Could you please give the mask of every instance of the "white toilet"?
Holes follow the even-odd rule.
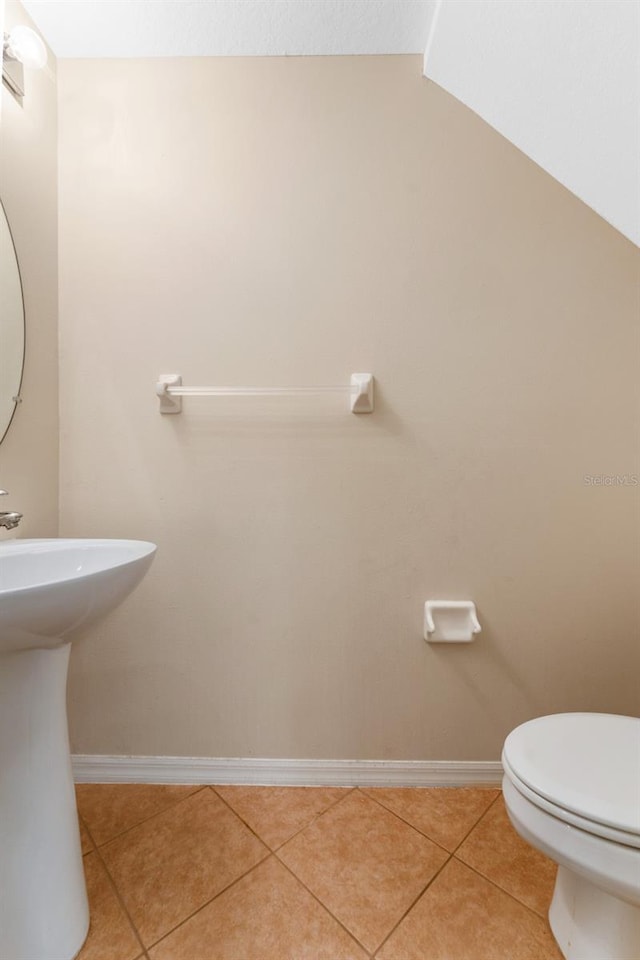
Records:
[[[640,719],[606,714],[570,713],[542,717],[520,725],[506,738],[502,756],[504,770],[503,791],[507,810],[514,827],[524,839],[558,863],[559,869],[549,915],[550,926],[566,960],[640,960]]]

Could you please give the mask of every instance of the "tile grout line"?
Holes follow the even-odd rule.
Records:
[[[453,854],[430,836],[419,829],[413,824],[388,807],[383,803],[374,797],[371,796],[360,788],[356,788],[365,796],[369,799],[372,800],[386,812],[392,815],[401,822],[412,829],[417,833],[435,845],[441,850],[446,853],[449,858]]]
[[[345,788],[345,794],[329,804],[329,806],[319,814],[313,817],[309,822],[294,833],[288,838],[272,850],[275,853],[280,850],[287,844],[309,827],[320,819],[331,810],[339,804],[346,800],[349,796],[359,788],[352,787],[350,788]]]
[[[114,880],[102,855],[101,850],[115,840],[123,837],[134,829],[190,799],[207,788],[208,785],[194,785],[194,789],[189,794],[170,803],[166,807],[132,825],[99,845],[95,841],[85,818],[81,817],[78,809],[78,817],[82,819],[94,848],[91,852],[95,852],[104,868],[117,899],[126,916],[144,952],[135,959],[149,960],[147,950],[151,948],[146,946],[127,908],[123,898]],[[160,940],[154,942],[151,946],[155,946]]]
[[[249,824],[247,824],[234,808],[217,792],[214,785],[208,784],[199,787],[186,797],[182,798],[171,805],[172,808],[187,800],[203,790],[208,789],[212,791],[215,795],[229,810],[252,834],[262,845],[265,849],[267,851],[266,856],[262,857],[258,862],[228,884],[221,890],[191,913],[185,917],[177,924],[158,939],[152,942],[146,948],[134,924],[134,928],[145,951],[144,956],[148,960],[148,956],[146,950],[151,949],[155,947],[176,930],[223,894],[238,883],[259,866],[265,863],[270,857],[275,856],[275,851],[271,849]],[[329,805],[325,811],[313,820],[317,819],[338,803],[341,802],[357,788],[345,788],[347,792],[346,792],[345,796],[340,797]],[[132,827],[112,838],[114,840],[123,836],[135,827]],[[151,816],[140,822],[141,823],[147,822],[164,811],[159,811],[158,813]],[[109,879],[111,880],[113,887],[117,890],[115,883],[109,873]],[[308,824],[302,828],[295,835],[305,829],[310,824]],[[108,845],[111,841],[111,840],[105,842],[102,846]],[[128,912],[125,911],[129,920],[133,923],[130,918]],[[279,849],[285,844],[283,843],[276,849]],[[101,862],[104,864],[104,859],[100,857]],[[99,849],[96,844],[96,853]],[[283,862],[277,857],[279,863]],[[94,844],[93,838],[90,834],[91,839]],[[322,905],[326,911],[328,909]],[[141,824],[136,824],[135,826],[139,826]],[[349,935],[354,939],[352,934]],[[299,878],[296,878],[300,883]],[[164,809],[169,809],[168,807]]]
[[[448,854],[446,860],[438,869],[418,895],[414,899],[409,906],[375,950],[373,956],[375,957],[422,897],[453,858],[453,854]]]
[[[507,890],[494,880],[484,874],[479,870],[453,854],[451,859],[454,859],[459,863],[469,869],[479,877],[487,882],[534,915],[538,919],[546,922],[548,927],[548,915],[542,915]]]
[[[136,960],[140,960],[141,956],[149,960],[146,947],[136,925],[133,921],[117,886],[103,858],[99,847],[96,845],[90,830],[85,820],[83,819],[84,824],[94,845],[94,851],[98,858],[106,874],[109,883],[115,895],[116,899],[124,913],[142,949],[142,954],[137,955]]]
[[[455,847],[453,851],[451,851],[451,855],[455,856],[460,848],[475,830],[483,819],[487,816],[493,807],[500,799],[502,795],[502,791],[500,789],[497,795],[478,818],[459,843]]]
[[[351,939],[367,953],[368,959],[372,960],[373,954],[361,942],[329,908],[277,854],[283,847],[336,806],[346,800],[348,796],[357,791],[357,787],[345,788],[345,794],[334,801],[321,813],[314,817],[305,825],[276,847],[272,849],[267,846],[270,851],[270,856],[274,858],[312,898],[345,932]],[[266,843],[217,791],[214,785],[208,785],[216,794],[262,843]]]
[[[366,792],[366,789],[358,787],[357,789],[370,799],[374,800],[382,809],[392,814],[405,824],[433,843],[446,853],[449,857],[453,856],[460,847],[499,798],[500,793],[492,800],[484,811],[479,816],[472,826],[453,850],[449,850],[436,840],[429,834],[420,829],[389,807],[388,807],[380,800]],[[436,789],[434,788],[413,788],[416,789]]]
[[[366,952],[370,960],[376,951],[372,953],[360,940],[329,908],[304,882],[293,870],[274,852],[273,855],[277,860],[287,871],[320,906],[348,935],[352,940]]]
[[[202,786],[198,792],[203,789],[210,789],[215,795],[230,811],[253,835],[262,845],[266,851],[266,855],[219,891],[212,897],[198,907],[192,912],[159,938],[149,945],[147,949],[154,948],[188,921],[190,920],[230,889],[237,884],[260,866],[267,862],[269,858],[273,856],[273,852],[265,842],[249,827],[229,804],[218,794],[213,785],[208,784]]]
[[[384,809],[391,813],[401,821],[432,842],[447,854],[447,858],[412,902],[371,956],[375,956],[385,944],[433,883],[439,875],[455,856],[455,853],[501,796],[501,791],[493,798],[486,808],[479,816],[453,851],[449,851],[430,836],[424,833],[378,800],[363,790],[362,792]]]
[[[78,813],[79,819],[84,826],[93,848],[82,856],[95,852],[105,871],[110,885],[142,949],[142,954],[137,955],[136,960],[149,960],[148,950],[152,949],[219,897],[273,857],[303,888],[352,940],[360,946],[371,960],[375,957],[447,865],[454,859],[522,907],[539,920],[546,920],[538,912],[489,877],[457,856],[461,847],[501,798],[500,790],[453,850],[449,851],[436,841],[360,787],[345,788],[345,793],[332,802],[322,811],[284,841],[272,849],[215,788],[212,784],[199,785],[189,794],[110,838],[99,846],[95,841],[86,820]],[[356,790],[420,835],[425,837],[447,855],[446,859],[376,948],[371,952],[295,873],[277,854],[284,846],[339,804],[343,802]],[[147,947],[143,941],[102,855],[101,849],[142,824],[188,800],[206,788],[211,789],[215,795],[261,844],[267,852],[265,856],[155,941]]]
[[[272,848],[259,835],[229,803],[221,794],[219,794],[213,785],[207,785],[208,789],[212,791],[214,794],[224,805],[251,833],[262,845],[266,847],[270,854],[273,853]]]
[[[89,853],[97,851],[97,845],[96,845],[92,835],[89,830],[86,820],[83,818],[78,810],[76,810],[79,824],[83,826],[88,836],[91,843],[91,850],[82,853],[83,860]],[[81,839],[81,847],[82,845],[82,837]]]
[[[501,790],[496,797],[467,834],[454,850],[451,855],[458,862],[469,868],[477,875],[484,879],[509,897],[517,903],[523,906],[537,917],[548,922],[548,916],[540,914],[490,877],[477,868],[468,863],[457,855],[461,847],[474,831],[479,824],[499,801],[502,796]]]
[[[461,860],[452,853],[431,879],[424,889],[414,901],[402,917],[377,948],[373,957],[379,952],[390,938],[393,933],[400,925],[419,900],[426,892],[446,866],[454,860],[469,869],[482,879],[487,882],[514,901],[519,905],[523,907],[537,919],[546,922],[546,926],[550,930],[548,918],[540,915],[536,911],[503,888],[497,883],[483,874],[478,870]],[[499,798],[497,797],[487,809],[480,819],[482,818]]]
[[[453,856],[449,852],[433,841],[428,837],[425,838],[432,842],[447,855],[444,862],[427,884],[420,892],[390,931],[372,952],[362,942],[332,911],[306,884],[294,871],[290,866],[279,857],[275,850],[274,854],[278,860],[304,888],[320,905],[349,935],[368,955],[371,960],[380,949],[400,922],[401,922],[430,885],[438,874]],[[406,821],[405,821],[383,805],[375,801],[385,812],[390,813],[407,826],[421,836],[426,836]],[[355,787],[348,793],[358,792],[372,800],[360,787]],[[347,798],[342,796],[337,802],[331,805],[333,807]],[[290,841],[287,841],[276,849],[280,850]],[[293,836],[303,832],[304,828]]]
[[[275,853],[327,813],[331,809],[343,801],[357,789],[356,787],[350,788],[338,788],[345,790],[345,794],[329,804],[321,813],[314,816],[311,820],[285,840],[273,848],[256,832],[233,806],[220,794],[213,785],[208,785],[216,794],[255,836],[269,849],[271,853]],[[258,787],[255,789],[271,789],[268,787]],[[323,789],[311,787],[310,789]]]
[[[188,921],[192,919],[203,910],[259,867],[266,863],[274,854],[266,848],[268,852],[266,856],[228,884],[225,887],[183,919],[172,928],[148,946],[146,949],[150,950],[156,947]]]
[[[345,794],[334,801],[320,814],[316,816],[274,849],[267,847],[270,851],[270,855],[275,858],[280,865],[284,867],[287,871],[336,923],[347,933],[349,937],[365,951],[370,960],[374,955],[361,942],[329,908],[279,856],[278,852],[292,840],[321,818],[332,809],[345,800],[360,788],[357,787],[345,788]],[[262,843],[266,843],[217,791],[214,785],[208,785],[216,794]]]
[[[349,790],[345,796],[339,798],[320,814],[272,851],[277,859],[318,903],[365,951],[371,960],[382,948],[392,934],[454,856],[453,852],[449,851],[430,836],[421,831],[394,811],[366,792],[366,789],[356,786]],[[412,901],[409,906],[378,946],[371,952],[344,924],[329,908],[277,854],[288,843],[327,813],[331,809],[343,801],[355,791],[368,799],[373,800],[381,809],[390,814],[421,836],[428,840],[446,855],[446,859],[424,887]],[[498,792],[485,809],[478,817],[455,849],[461,845],[499,798],[502,793]]]
[[[96,848],[103,847],[115,840],[122,837],[132,830],[141,825],[192,797],[206,788],[207,785],[194,785],[193,791],[185,796],[171,802],[166,806],[152,814],[133,824],[99,844],[92,839]],[[108,785],[113,784],[89,784],[93,786]],[[148,786],[164,786],[164,784],[152,784]],[[76,800],[76,806],[80,815],[78,802]],[[116,784],[119,786],[127,786],[130,784]],[[178,784],[172,784],[169,786],[181,786]],[[84,818],[85,826],[89,822]]]

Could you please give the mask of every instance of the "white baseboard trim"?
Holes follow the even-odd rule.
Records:
[[[502,778],[501,762],[485,761],[396,761],[217,758],[75,755],[71,757],[75,782],[82,783],[212,784],[297,786],[360,786],[417,787],[499,785]]]

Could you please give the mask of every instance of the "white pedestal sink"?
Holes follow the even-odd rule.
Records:
[[[89,919],[68,740],[66,708],[66,680],[71,643],[68,635],[76,628],[89,624],[117,606],[140,583],[152,561],[156,545],[143,541],[55,539],[9,541],[0,544],[0,959],[5,960],[71,960],[80,950],[88,932]]]

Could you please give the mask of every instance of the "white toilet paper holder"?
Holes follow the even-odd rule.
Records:
[[[475,605],[472,601],[429,600],[425,603],[424,618],[424,638],[429,642],[443,642],[466,643],[471,642],[481,630],[481,626],[478,620]]]

